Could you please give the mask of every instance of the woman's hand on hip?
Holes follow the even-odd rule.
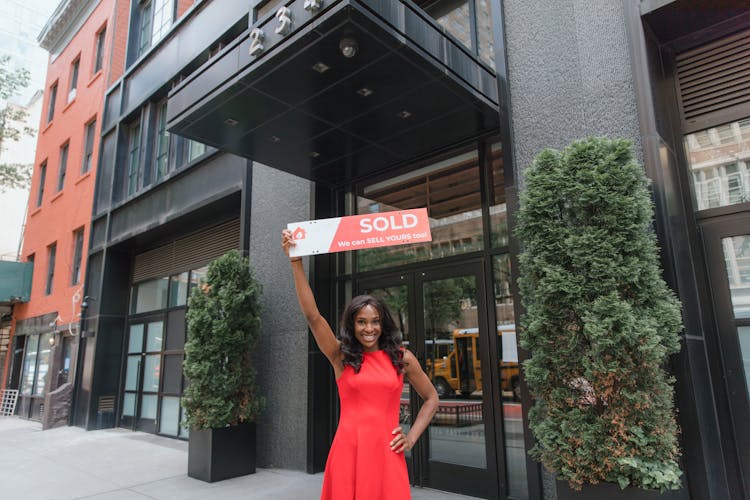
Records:
[[[414,444],[407,435],[401,426],[395,428],[392,432],[393,438],[390,443],[391,450],[397,453],[402,453],[410,450],[413,448]]]

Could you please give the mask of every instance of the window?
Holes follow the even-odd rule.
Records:
[[[696,210],[702,210],[750,202],[750,161],[737,154],[737,151],[746,151],[750,146],[750,134],[747,133],[748,119],[744,119],[686,135],[684,142],[693,184],[693,197]]]
[[[155,154],[155,178],[157,181],[166,175],[168,167],[170,140],[170,134],[166,129],[167,103],[166,99],[158,103],[157,118],[157,132]]]
[[[44,192],[44,187],[46,180],[46,176],[47,164],[46,159],[40,166],[40,176],[37,194],[37,202],[36,206],[40,207],[42,204]]]
[[[101,70],[103,66],[104,50],[105,46],[104,45],[106,34],[106,25],[96,34],[95,51],[94,66],[93,70],[95,74],[96,73]]]
[[[84,228],[82,227],[73,232],[73,243],[74,247],[73,252],[73,257],[71,279],[71,285],[76,285],[80,283],[81,279],[81,269],[83,249],[84,232]]]
[[[68,97],[68,103],[75,99],[76,95],[80,62],[80,56],[78,56],[71,65],[70,79],[70,83]]]
[[[47,123],[51,122],[53,120],[56,101],[56,97],[58,85],[57,81],[50,87],[50,92],[48,104]]]
[[[50,295],[52,292],[55,267],[56,251],[56,243],[54,243],[47,247],[48,264],[46,280],[45,293],[46,295]]]
[[[142,55],[168,32],[173,20],[173,0],[141,0],[139,7],[139,33],[138,56]]]
[[[206,145],[202,143],[192,140],[188,140],[188,161],[192,161],[202,155],[206,152]]]
[[[85,132],[83,161],[81,171],[82,175],[83,174],[91,170],[93,154],[96,124],[96,118],[85,125]]]
[[[137,121],[130,126],[128,146],[128,159],[127,182],[127,194],[130,195],[134,193],[137,189],[138,182],[139,164],[140,136],[140,121]]]
[[[27,262],[31,264],[32,268],[32,275],[33,277],[35,262],[35,254],[33,253],[27,256]],[[32,288],[33,286],[33,279],[32,281]]]
[[[69,147],[69,143],[65,143],[60,149],[60,160],[58,173],[57,192],[59,192],[63,189],[66,173]]]

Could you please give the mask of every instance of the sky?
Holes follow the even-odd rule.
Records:
[[[15,100],[24,103],[28,102],[30,96],[44,85],[48,53],[38,45],[36,38],[61,0],[0,0],[0,12],[4,12],[0,19],[0,54],[9,54],[12,59],[11,64],[27,68],[32,73],[31,78],[32,83]],[[18,249],[28,198],[28,190],[9,190],[0,194],[0,259],[14,260]],[[9,142],[4,156],[13,156],[15,143]]]

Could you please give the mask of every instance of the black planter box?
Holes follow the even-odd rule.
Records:
[[[254,473],[256,469],[256,426],[253,422],[218,429],[190,430],[189,439],[188,462],[188,476],[197,479],[208,482],[213,482]]]
[[[646,490],[632,487],[628,487],[623,490],[617,484],[609,483],[600,483],[596,485],[584,485],[581,491],[576,491],[571,489],[566,481],[561,481],[557,480],[557,500],[600,500],[604,499],[609,500],[671,500],[677,497],[677,492],[673,492],[669,491],[662,494],[657,490]]]

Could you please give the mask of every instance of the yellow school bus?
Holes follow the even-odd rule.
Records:
[[[436,340],[433,353],[429,353],[425,364],[428,374],[441,398],[454,397],[458,393],[465,397],[482,390],[482,376],[477,343],[479,335],[477,328],[465,328],[452,331],[452,339]],[[509,325],[498,325],[498,354],[501,382],[502,397],[520,401],[519,367],[517,355],[515,325]]]

